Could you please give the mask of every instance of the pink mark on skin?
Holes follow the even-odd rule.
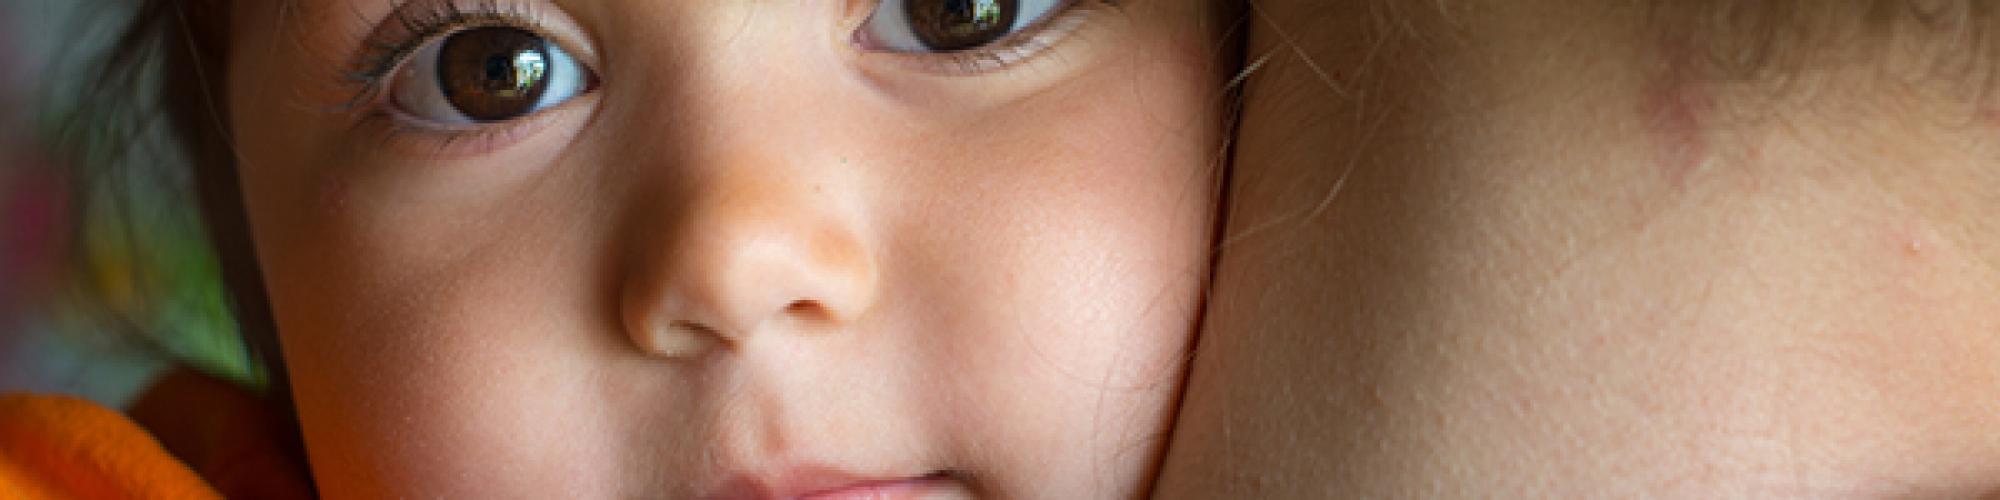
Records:
[[[318,200],[322,214],[331,216],[343,213],[347,205],[349,195],[347,183],[340,179],[328,177],[322,180]]]
[[[1705,119],[1715,107],[1714,98],[1706,90],[1694,67],[1693,58],[1696,52],[1688,48],[1686,43],[1669,42],[1664,44],[1665,68],[1643,90],[1638,111],[1647,132],[1657,138],[1660,149],[1659,160],[1666,177],[1673,186],[1684,188],[1690,175],[1709,155],[1710,144],[1705,132]]]
[[[1902,257],[1911,260],[1923,260],[1934,251],[1932,240],[1932,236],[1920,222],[1913,221],[1890,227],[1885,232],[1891,245]]]
[[[2000,129],[2000,107],[1984,107],[1978,113],[1978,117],[1981,123],[1986,127]]]
[[[1949,285],[1951,275],[1969,264],[1965,256],[1954,247],[1953,242],[1929,223],[1919,218],[1911,218],[1901,221],[1888,223],[1876,230],[1884,239],[1881,257],[1876,260],[1877,270],[1888,282],[1881,290],[1886,296],[1916,310],[1937,310],[1953,307],[1952,303],[1960,299],[1965,289]]]

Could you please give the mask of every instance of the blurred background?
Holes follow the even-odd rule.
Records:
[[[184,162],[161,137],[160,122],[147,112],[153,99],[145,84],[135,91],[105,92],[97,65],[134,10],[136,0],[0,0],[0,393],[20,391],[70,393],[121,408],[164,368],[178,363],[251,385],[260,383],[236,336],[212,254],[202,231]]]

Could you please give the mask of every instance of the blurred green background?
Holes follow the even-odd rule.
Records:
[[[163,368],[178,363],[253,385],[260,383],[237,337],[217,274],[217,264],[204,238],[185,167],[174,149],[162,142],[157,120],[147,120],[148,94],[108,96],[123,113],[106,113],[91,70],[133,10],[133,0],[0,0],[0,392],[27,391],[78,394],[112,406],[123,406]],[[109,121],[129,128],[127,135],[75,134],[77,124],[103,125]]]

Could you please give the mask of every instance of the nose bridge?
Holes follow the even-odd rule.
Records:
[[[631,122],[627,130],[650,131],[627,139],[638,172],[631,178],[642,215],[623,239],[630,246],[621,307],[626,327],[639,347],[655,355],[682,356],[739,343],[764,330],[837,330],[870,309],[877,293],[877,263],[863,226],[862,173],[846,163],[841,142],[857,136],[838,130],[844,108],[819,70],[830,59],[809,44],[799,22],[817,18],[777,15],[798,10],[764,7],[719,9],[747,17],[730,19],[730,29],[691,27],[679,62],[644,66],[648,80],[635,84],[652,90],[615,115]]]
[[[798,162],[810,145],[767,134],[755,141],[717,139],[706,143],[733,147],[691,149],[716,154],[692,154],[678,161],[696,165],[677,165],[667,160],[648,168],[685,168],[691,172],[669,177],[682,186],[649,186],[649,224],[642,224],[626,237],[634,244],[635,255],[626,278],[624,304],[627,327],[639,348],[660,356],[693,355],[712,346],[738,344],[761,330],[835,330],[869,309],[876,294],[877,266],[852,209],[851,186],[834,175],[817,175]]]

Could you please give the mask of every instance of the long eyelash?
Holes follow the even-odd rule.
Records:
[[[954,72],[966,74],[978,74],[1012,66],[1039,54],[1087,22],[1089,16],[1098,14],[1097,10],[1123,11],[1119,0],[1078,0],[1058,8],[1059,12],[986,46],[968,50],[927,54],[922,57],[932,58],[934,64]]]
[[[437,38],[471,27],[504,26],[540,32],[539,15],[526,2],[503,0],[407,0],[393,9],[389,18],[364,40],[359,54],[350,65],[345,79],[356,87],[355,95],[349,99],[344,108],[353,109],[375,101],[386,86],[387,81],[412,53]]]

